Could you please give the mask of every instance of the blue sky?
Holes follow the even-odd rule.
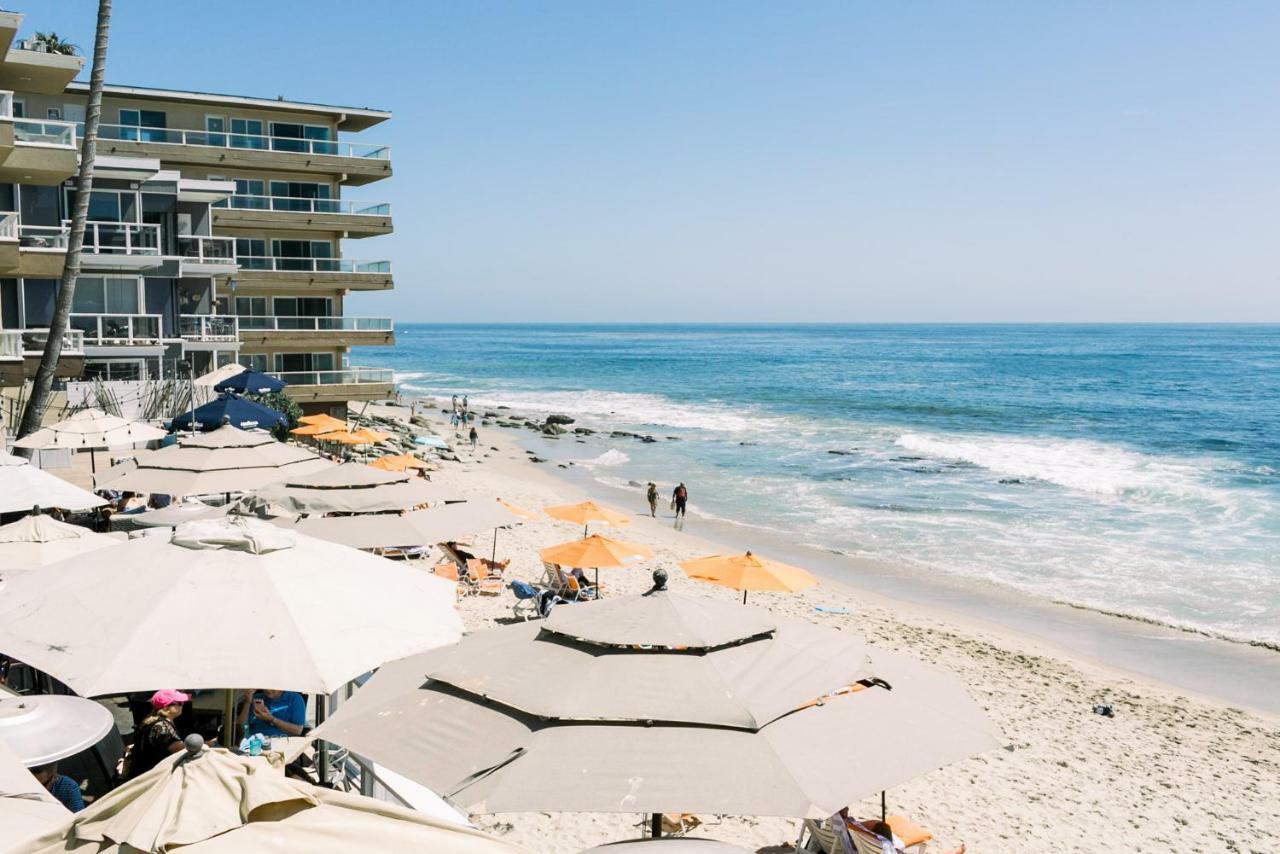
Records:
[[[1280,320],[1280,49],[1280,3],[1025,3],[695,2],[332,2],[130,0],[115,4],[108,80],[388,108],[395,118],[356,137],[393,146],[394,179],[349,191],[350,198],[393,202],[396,235],[347,243],[348,256],[393,259],[398,290],[351,300],[359,313],[438,321],[1132,321]],[[50,28],[91,50],[95,2],[23,3],[29,27]]]

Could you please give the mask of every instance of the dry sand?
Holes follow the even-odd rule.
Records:
[[[960,676],[1004,733],[1004,748],[935,772],[889,792],[889,811],[904,814],[933,832],[935,852],[965,842],[970,852],[1177,851],[1280,852],[1280,722],[1179,693],[1081,659],[1072,659],[1031,639],[937,612],[927,612],[826,581],[803,594],[752,594],[752,605],[864,635],[873,644],[906,651]],[[508,434],[488,428],[476,455],[460,448],[462,463],[445,463],[433,477],[479,499],[498,496],[530,510],[585,498],[578,490],[529,462]],[[480,826],[536,852],[571,852],[606,841],[638,837],[639,814],[522,813],[475,817]],[[688,580],[676,563],[724,549],[673,529],[660,513],[659,521],[637,516],[619,535],[652,546],[656,558],[642,569],[604,570],[601,579],[611,593],[641,592],[650,585],[649,569],[663,567],[671,574],[670,587],[683,593],[734,600],[740,593]],[[500,533],[498,555],[513,559],[506,577],[536,580],[542,575],[536,549],[580,535],[575,526],[543,518]],[[798,837],[798,820],[701,815],[705,826],[694,832],[756,850],[784,850]],[[498,597],[468,597],[459,604],[468,630],[483,629],[510,615],[514,598],[506,591]],[[853,806],[853,813],[869,816],[878,813],[878,797]],[[1114,705],[1114,719],[1091,712],[1096,701]],[[848,614],[822,613],[815,606],[848,609]],[[492,542],[481,537],[475,549],[487,554]],[[436,431],[449,437],[447,424]]]

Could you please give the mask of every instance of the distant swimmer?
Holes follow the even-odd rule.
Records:
[[[673,501],[676,518],[686,517],[686,511],[688,495],[688,491],[683,482],[680,482],[673,492]]]
[[[656,517],[656,509],[659,495],[657,487],[654,482],[649,482],[647,489],[647,498],[651,513],[651,517]]]

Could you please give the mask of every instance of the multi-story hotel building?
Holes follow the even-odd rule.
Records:
[[[59,376],[131,380],[197,375],[232,361],[282,377],[291,395],[308,411],[340,411],[348,400],[383,399],[393,393],[390,371],[349,365],[350,346],[394,343],[392,319],[346,316],[343,305],[348,292],[392,288],[390,261],[345,258],[343,241],[388,234],[392,229],[389,204],[344,199],[344,187],[363,187],[392,175],[388,147],[342,138],[390,118],[388,112],[259,98],[108,85],[104,92],[95,174],[82,260]],[[84,58],[41,52],[34,43],[14,41],[22,16],[0,11],[0,260],[0,385],[31,377],[46,335],[65,253],[88,86],[74,81]]]

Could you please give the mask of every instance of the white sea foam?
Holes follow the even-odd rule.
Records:
[[[1221,504],[1231,504],[1230,496],[1207,482],[1208,468],[1193,461],[1164,459],[1136,452],[1114,445],[1089,440],[959,436],[943,437],[909,433],[898,437],[895,444],[904,450],[930,458],[972,464],[1006,477],[1039,481],[1086,493],[1116,497],[1138,495],[1202,499]]]
[[[575,461],[578,465],[590,468],[618,466],[629,462],[631,458],[626,453],[616,449],[611,449],[604,452],[595,458]]]

